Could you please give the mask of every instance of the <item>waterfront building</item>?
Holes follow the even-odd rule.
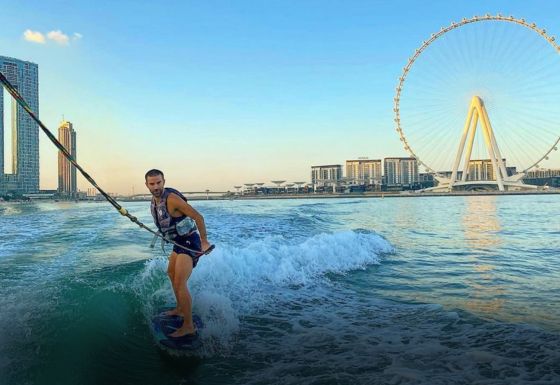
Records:
[[[442,177],[450,179],[452,175],[452,171],[448,170],[449,171],[438,171],[438,175],[441,175]],[[457,173],[457,180],[461,180],[462,178],[462,173],[464,173],[460,170],[458,170]]]
[[[315,192],[319,189],[325,189],[325,187],[332,187],[332,191],[336,191],[336,187],[342,178],[343,174],[342,169],[342,165],[322,165],[318,166],[311,166],[311,182]]]
[[[506,172],[508,176],[511,176],[517,174],[517,167],[515,166],[506,166]]]
[[[419,173],[419,182],[420,186],[422,189],[427,188],[434,187],[436,183],[434,176],[432,173]]]
[[[560,188],[560,169],[535,169],[537,170],[528,171],[523,179],[525,183],[541,186],[547,186],[556,188]]]
[[[0,193],[12,192],[22,194],[39,192],[39,127],[8,93],[1,86],[0,95]],[[0,70],[10,83],[15,86],[35,114],[39,117],[38,76],[38,64],[8,57],[0,56]],[[5,130],[11,130],[11,159],[8,161],[9,165],[4,165],[5,151]]]
[[[58,152],[58,192],[62,195],[74,198],[77,194],[76,167],[72,165],[70,161],[65,157],[61,151]],[[58,140],[69,153],[74,161],[76,160],[76,133],[71,122],[67,121],[62,121],[58,130]]]
[[[532,170],[527,172],[525,177],[528,178],[543,178],[560,177],[560,169],[535,169],[537,170]]]
[[[467,180],[474,181],[483,181],[496,180],[496,177],[492,163],[490,159],[476,159],[474,160],[470,160],[469,165],[468,171]],[[503,159],[504,166],[506,165],[506,161],[507,160]]]
[[[382,180],[382,160],[371,160],[367,158],[359,158],[356,160],[346,160],[346,179],[348,183],[356,185],[362,185],[380,187]]]
[[[384,173],[385,183],[388,187],[401,186],[412,186],[419,183],[418,161],[414,157],[390,157],[388,158],[384,158]]]
[[[491,180],[489,179],[471,179],[469,178],[486,177],[493,177],[494,175],[492,165],[490,160],[471,160],[471,162],[475,162],[474,164],[470,164],[469,170],[469,174],[467,174],[467,180]],[[517,174],[517,168],[514,166],[507,166],[506,169],[507,175],[510,176]],[[445,178],[451,178],[452,174],[452,171],[438,171],[438,174]],[[456,179],[458,180],[462,180],[462,171],[458,169]],[[503,159],[504,163],[505,166],[505,159]]]

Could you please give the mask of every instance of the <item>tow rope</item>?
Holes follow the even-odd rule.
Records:
[[[172,244],[183,249],[197,254],[200,256],[207,254],[214,249],[214,244],[203,252],[191,249],[177,243],[165,237],[158,231],[156,232],[145,225],[134,216],[129,213],[125,208],[118,204],[116,200],[109,195],[101,188],[97,184],[93,178],[75,161],[67,150],[56,138],[51,132],[38,118],[27,103],[19,93],[17,89],[9,82],[2,72],[0,72],[0,81],[16,101],[29,115],[39,126],[42,130],[69,162],[79,170],[79,171],[103,196],[121,215],[126,217],[131,221],[164,241]]]

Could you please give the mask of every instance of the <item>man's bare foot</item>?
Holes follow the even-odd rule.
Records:
[[[179,309],[176,308],[165,312],[164,313],[165,316],[178,316],[183,317],[182,313],[180,313]]]
[[[188,336],[195,336],[197,331],[195,327],[192,325],[186,326],[188,325],[183,325],[173,333],[169,334],[169,337],[176,338],[178,338]]]

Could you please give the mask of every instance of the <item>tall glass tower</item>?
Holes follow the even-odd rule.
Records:
[[[39,191],[39,127],[19,105],[10,97],[11,103],[5,103],[4,98],[4,90],[0,94],[0,192],[35,193]],[[0,56],[0,70],[8,80],[19,92],[35,114],[39,115],[38,64],[7,57]],[[11,129],[11,158],[11,168],[4,164],[4,129]],[[5,127],[5,114],[10,114],[11,118],[7,123],[10,127]],[[5,111],[6,105],[9,110]]]
[[[59,150],[58,157],[58,192],[68,197],[75,198],[77,193],[76,168],[65,157]],[[60,125],[58,131],[58,140],[70,154],[73,160],[76,160],[76,133],[71,122],[63,121]]]

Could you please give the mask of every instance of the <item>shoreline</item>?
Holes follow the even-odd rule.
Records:
[[[398,192],[378,192],[354,194],[343,193],[313,194],[302,194],[252,195],[237,195],[229,197],[222,196],[218,197],[195,196],[186,198],[193,201],[206,200],[249,200],[288,199],[334,199],[357,198],[379,198],[377,199],[392,198],[425,197],[440,197],[463,196],[484,196],[507,195],[555,195],[560,194],[560,188],[559,190],[537,191],[514,191],[504,192],[496,191],[474,192],[453,192],[437,193],[433,192],[427,193],[418,193],[412,192],[408,193]],[[150,201],[150,199],[130,199],[124,198],[117,200],[123,202]]]
[[[344,199],[375,198],[379,199],[390,198],[452,197],[461,196],[491,196],[514,195],[556,195],[560,194],[560,189],[556,190],[536,191],[508,191],[502,192],[498,191],[468,192],[467,191],[438,193],[434,192],[423,193],[411,192],[390,192],[348,193],[291,194],[247,195],[221,196],[208,197],[204,196],[187,196],[188,200],[196,201],[243,200],[277,200],[300,199]],[[65,203],[105,203],[106,199],[98,200],[65,200],[39,199],[21,201],[0,201],[0,205],[5,204],[29,204],[38,202]],[[124,197],[116,199],[119,202],[149,202],[150,198],[140,199],[133,199]]]

